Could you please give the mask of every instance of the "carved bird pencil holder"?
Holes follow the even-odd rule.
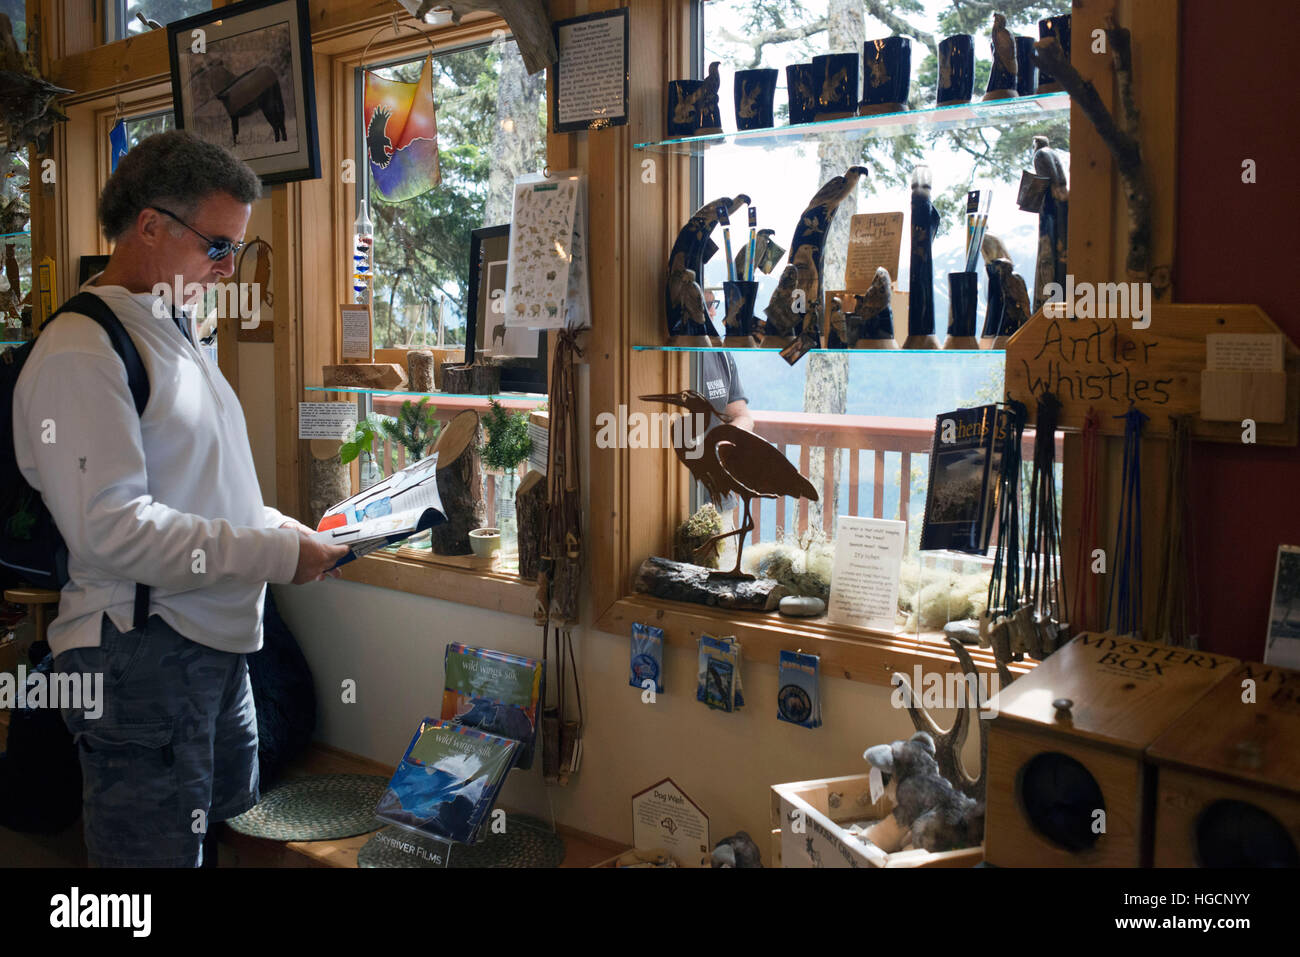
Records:
[[[1015,39],[1007,29],[1005,16],[996,12],[993,16],[992,39],[992,62],[987,89],[983,99],[987,101],[1018,96],[1018,70],[1017,51]]]
[[[718,504],[734,494],[740,498],[743,520],[741,528],[713,536],[696,549],[697,553],[705,552],[718,542],[733,536],[737,538],[737,559],[733,570],[710,572],[710,578],[752,580],[754,576],[740,572],[745,537],[754,529],[751,505],[753,499],[790,497],[818,501],[817,491],[778,448],[755,434],[729,424],[730,416],[717,411],[709,400],[698,392],[687,390],[679,393],[641,395],[643,401],[664,403],[683,409],[696,421],[704,421],[706,432],[692,444],[674,442],[674,454],[704,489],[713,503]],[[722,423],[709,428],[714,419]]]
[[[1040,39],[1046,39],[1052,37],[1057,39],[1067,60],[1070,58],[1071,14],[1064,14],[1039,20],[1039,29]],[[1060,92],[1063,88],[1060,83],[1052,76],[1044,72],[1040,72],[1037,89],[1039,93]]]
[[[812,61],[815,76],[819,82],[814,119],[820,121],[845,118],[856,115],[858,104],[858,86],[859,58],[857,52],[849,53],[832,53],[814,57]]]
[[[803,340],[804,350],[820,346],[823,311],[821,279],[825,240],[839,206],[855,189],[860,179],[869,172],[865,167],[855,166],[824,184],[812,198],[801,216],[790,245],[790,260],[765,310],[764,345],[786,347],[795,339]]]
[[[973,36],[960,33],[945,39],[939,43],[939,71],[937,91],[937,105],[942,106],[969,102],[973,94],[974,74],[974,55]]]
[[[1038,93],[1038,69],[1033,60],[1033,48],[1035,41],[1034,37],[1017,35],[1015,41],[1017,64],[1017,70],[1016,89],[1019,96],[1032,96]]]
[[[680,232],[671,251],[667,270],[665,304],[669,342],[677,344],[710,345],[709,337],[719,338],[719,333],[709,315],[701,283],[705,263],[719,250],[710,237],[718,222],[718,207],[725,206],[729,215],[750,202],[748,196],[741,194],[734,197],[722,197],[704,205],[693,215]]]
[[[909,274],[909,299],[908,336],[904,343],[904,349],[937,349],[941,346],[935,336],[934,291],[932,254],[933,239],[938,230],[940,218],[930,199],[930,187],[927,181],[924,185],[913,185],[911,219],[911,252]]]
[[[668,84],[667,133],[668,138],[722,133],[719,96],[720,84],[720,62],[716,61],[710,64],[708,75],[704,80],[685,79],[672,81]]]
[[[911,57],[910,38],[893,36],[866,42],[864,46],[863,65],[863,88],[858,110],[859,115],[866,116],[905,111],[910,89]]]
[[[1021,208],[1039,213],[1038,247],[1034,280],[1033,308],[1035,312],[1041,309],[1047,298],[1045,291],[1048,284],[1055,283],[1065,289],[1068,267],[1068,224],[1069,188],[1061,151],[1051,148],[1046,137],[1034,137],[1033,178],[1040,187],[1035,196],[1036,209],[1027,209],[1022,203]]]
[[[789,119],[791,125],[805,124],[814,121],[818,107],[818,98],[820,81],[813,63],[799,63],[786,66]]]
[[[1030,317],[1028,292],[1024,280],[1013,271],[1013,265],[1009,259],[999,258],[986,265],[989,282],[987,313],[983,336],[990,348],[1004,349],[1007,341]]]
[[[779,71],[774,68],[736,71],[734,82],[735,111],[738,130],[771,128],[774,124],[774,100]]]

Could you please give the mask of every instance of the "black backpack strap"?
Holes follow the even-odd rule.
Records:
[[[43,324],[42,328],[62,313],[71,312],[88,316],[97,322],[107,335],[115,351],[124,363],[137,414],[142,415],[150,397],[150,385],[145,367],[133,340],[120,320],[102,299],[93,293],[82,291],[70,298]],[[150,587],[137,582],[135,595],[134,616],[134,628],[141,628],[147,623]]]

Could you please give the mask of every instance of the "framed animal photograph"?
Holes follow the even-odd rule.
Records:
[[[176,126],[226,148],[249,164],[266,185],[320,177],[308,0],[247,0],[168,24],[167,28]]]
[[[474,230],[471,234],[470,271],[468,288],[465,363],[472,364],[477,357],[500,358],[502,372],[501,391],[547,394],[547,333],[541,330],[505,326],[506,281],[510,225],[501,225]]]

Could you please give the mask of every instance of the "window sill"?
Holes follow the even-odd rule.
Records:
[[[892,674],[897,671],[911,676],[916,665],[926,672],[960,672],[960,664],[940,634],[902,635],[829,623],[824,619],[787,618],[775,613],[724,610],[707,606],[668,601],[644,594],[633,594],[616,601],[597,622],[597,629],[616,635],[629,636],[632,623],[639,622],[664,629],[666,642],[694,647],[701,633],[736,636],[744,647],[744,658],[777,666],[780,650],[799,650],[820,655],[821,674],[890,687]],[[996,673],[992,650],[966,646],[978,671]],[[1010,670],[1017,675],[1033,670],[1030,662],[1013,663]]]
[[[532,618],[536,602],[536,584],[512,574],[496,571],[489,567],[474,567],[472,558],[463,565],[451,564],[433,560],[429,557],[415,557],[406,549],[396,553],[371,553],[343,567],[343,579],[369,585]]]

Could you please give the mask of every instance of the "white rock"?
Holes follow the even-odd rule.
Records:
[[[781,614],[793,617],[814,617],[822,615],[826,608],[825,602],[820,598],[808,596],[788,596],[781,599],[779,609]]]

